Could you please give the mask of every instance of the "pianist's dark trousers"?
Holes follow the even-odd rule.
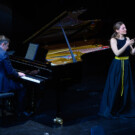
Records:
[[[26,88],[25,87],[21,87],[18,89],[12,90],[12,93],[13,91],[15,95],[13,99],[13,100],[12,104],[13,102],[13,106],[15,114],[19,116],[20,115],[25,111],[26,102],[25,102]]]

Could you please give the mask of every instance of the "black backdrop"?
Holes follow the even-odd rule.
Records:
[[[103,35],[109,38],[113,31],[112,26],[115,22],[120,20],[125,22],[127,26],[128,32],[128,36],[133,37],[135,37],[134,22],[135,24],[133,12],[134,14],[134,6],[133,2],[127,1],[127,2],[111,0],[112,1],[104,0],[32,0],[34,1],[30,2],[27,0],[12,1],[10,0],[0,0],[0,19],[1,17],[0,26],[0,34],[4,34],[8,36],[12,41],[11,43],[13,48],[15,48],[30,36],[43,26],[50,21],[60,13],[64,10],[68,10],[87,9],[87,12],[84,13],[81,19],[100,19],[104,22],[103,29]]]

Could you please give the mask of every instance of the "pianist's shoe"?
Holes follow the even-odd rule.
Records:
[[[21,112],[17,114],[17,117],[19,120],[23,120],[27,119],[31,117],[33,113],[31,112],[29,113],[25,111],[23,112]]]
[[[33,112],[25,112],[27,111],[23,112],[23,114],[27,117],[29,117],[33,115]]]

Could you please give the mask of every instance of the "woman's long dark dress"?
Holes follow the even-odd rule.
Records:
[[[129,59],[124,60],[123,59],[124,63],[122,68],[122,60],[114,58],[111,64],[108,74],[104,90],[102,97],[100,108],[99,115],[106,117],[112,118],[117,116],[118,117],[135,117],[135,93],[133,85],[132,75],[131,70]],[[126,42],[126,38],[123,40],[116,39],[117,41],[118,49],[120,49]],[[127,47],[127,48],[121,56],[118,57],[126,57],[130,55],[130,47]],[[123,93],[121,96],[122,88],[122,71],[123,73],[123,82],[124,88]],[[124,67],[124,72],[123,70]]]

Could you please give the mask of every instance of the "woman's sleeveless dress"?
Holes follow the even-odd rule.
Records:
[[[99,115],[106,117],[112,118],[117,117],[135,117],[135,93],[133,85],[132,75],[131,70],[129,59],[127,58],[130,54],[130,47],[127,47],[127,48],[121,56],[117,57],[114,58],[109,69],[109,70],[104,90],[102,97],[100,108]],[[117,41],[118,49],[120,49],[126,42],[126,38],[123,40],[116,39]],[[120,60],[123,58],[125,60]]]

